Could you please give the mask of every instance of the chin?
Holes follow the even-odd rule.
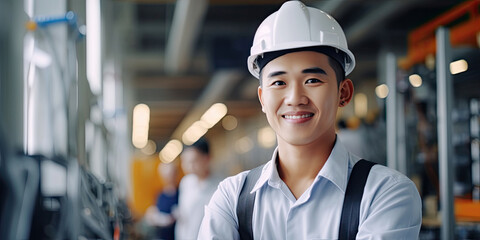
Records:
[[[289,137],[283,138],[283,141],[290,145],[299,146],[308,145],[314,142],[315,141],[308,137],[295,136],[297,137]]]

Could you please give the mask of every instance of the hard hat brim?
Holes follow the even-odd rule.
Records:
[[[247,60],[248,69],[251,74],[258,79],[260,78],[260,68],[256,65],[256,61],[258,57],[264,54],[269,53],[286,50],[292,50],[293,53],[296,48],[299,51],[305,51],[301,49],[308,47],[330,47],[335,48],[343,52],[347,58],[345,65],[344,72],[345,70],[345,76],[349,75],[353,70],[355,66],[355,59],[353,54],[350,50],[346,49],[342,49],[337,46],[327,45],[319,45],[318,42],[314,42],[314,44],[306,44],[303,46],[299,46],[298,44],[294,47],[287,47],[279,45],[274,49],[262,52],[262,53],[249,56]]]

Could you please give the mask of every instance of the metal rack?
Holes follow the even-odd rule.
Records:
[[[96,105],[98,98],[91,93],[85,74],[85,45],[81,28],[77,22],[77,15],[71,11],[61,15],[47,15],[43,17],[31,17],[29,22],[23,8],[23,2],[11,0],[0,2],[1,15],[14,20],[14,25],[2,26],[12,21],[2,21],[1,30],[7,29],[7,34],[0,36],[1,41],[0,50],[3,54],[0,59],[0,104],[0,114],[2,118],[0,126],[0,223],[0,239],[32,239],[36,238],[57,239],[120,239],[124,221],[128,219],[129,214],[126,205],[118,197],[115,181],[107,174],[100,178],[92,173],[89,161],[92,156],[85,147],[85,122],[91,118],[88,113],[92,104]],[[95,131],[101,132],[101,140],[107,143],[109,131],[101,120],[95,122]],[[27,54],[26,80],[22,76],[23,70],[22,51]],[[35,54],[40,55],[47,63],[43,64],[37,59],[32,59]],[[64,1],[52,11],[66,7],[68,1]],[[42,50],[37,50],[28,46],[41,46]],[[25,32],[25,24],[28,20],[27,28],[30,32]],[[114,149],[105,144],[107,151]],[[81,11],[85,17],[85,9],[77,8]],[[41,8],[47,6],[37,4]]]
[[[435,212],[439,208],[438,217],[424,219],[424,225],[428,232],[422,235],[420,239],[470,239],[473,233],[476,237],[480,236],[479,227],[480,218],[476,219],[471,213],[467,215],[471,218],[465,218],[465,212],[475,212],[480,206],[471,195],[475,196],[475,183],[473,179],[478,167],[474,156],[465,155],[463,136],[458,136],[458,130],[469,129],[468,122],[472,123],[476,122],[474,114],[469,115],[469,120],[463,119],[463,114],[453,110],[454,106],[458,107],[459,96],[454,93],[459,84],[454,83],[459,77],[454,78],[450,72],[450,63],[454,58],[454,54],[459,52],[459,46],[472,46],[473,52],[478,51],[477,35],[480,30],[480,16],[479,12],[480,1],[474,0],[465,2],[448,12],[412,31],[409,36],[408,47],[408,55],[398,61],[399,71],[404,73],[399,75],[392,63],[387,70],[387,75],[393,90],[393,94],[387,101],[387,119],[393,119],[387,129],[387,137],[390,141],[388,150],[389,162],[391,166],[403,172],[418,173],[418,167],[422,168],[420,164],[408,164],[405,158],[397,153],[397,146],[407,146],[407,152],[416,152],[417,161],[424,161],[435,160],[428,171],[436,197],[430,200],[424,199],[425,212],[432,212],[429,208],[433,207]],[[428,144],[431,154],[421,152],[417,143],[411,148],[409,143],[418,141],[420,133],[409,125],[414,124],[418,126],[419,120],[418,111],[409,111],[415,96],[407,89],[397,89],[398,86],[408,86],[407,73],[422,70],[418,65],[423,65],[423,72],[424,84],[430,84],[430,92],[424,93],[423,106],[425,111],[424,122],[430,123],[430,140]],[[474,135],[470,133],[467,141],[473,154],[478,148]],[[477,92],[466,97],[470,103],[480,97]],[[423,64],[427,59],[434,59],[435,65],[427,67]],[[456,176],[456,169],[470,169],[461,176]],[[465,81],[474,81],[478,78],[464,76]],[[459,188],[460,181],[468,182],[465,187]],[[478,72],[478,65],[470,67],[473,72]],[[469,62],[474,65],[479,63],[474,60]],[[470,199],[460,199],[460,194]]]

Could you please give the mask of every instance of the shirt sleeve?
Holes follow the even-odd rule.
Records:
[[[247,172],[245,172],[226,179],[220,183],[218,188],[212,197],[209,203],[205,208],[205,214],[201,224],[198,239],[204,240],[213,239],[221,240],[226,239],[239,240],[240,238],[238,231],[238,227],[236,209],[239,192],[239,188],[243,183]]]
[[[391,239],[404,240],[418,239],[421,225],[422,215],[422,210],[421,199],[415,185],[407,177],[403,177],[397,181],[393,181],[393,184],[385,184],[379,183],[379,190],[372,194],[369,202],[370,206],[368,206],[363,214],[363,221],[360,221],[359,230],[356,239],[366,240],[367,239]]]

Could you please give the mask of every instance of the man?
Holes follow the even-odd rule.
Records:
[[[202,138],[190,146],[186,147],[184,151],[181,155],[181,161],[182,169],[186,174],[182,179],[179,186],[179,199],[177,215],[177,222],[175,228],[175,239],[182,240],[188,240],[197,239],[197,237],[201,222],[204,215],[204,207],[209,201],[212,195],[218,187],[219,179],[212,176],[210,169],[210,150],[209,145],[206,139]]]
[[[260,103],[270,125],[276,132],[278,145],[270,161],[265,164],[250,193],[256,194],[251,220],[253,239],[338,239],[342,209],[348,180],[353,167],[360,159],[349,153],[336,137],[335,128],[337,108],[346,106],[353,97],[353,82],[345,77],[355,66],[354,56],[348,49],[345,36],[340,26],[332,17],[318,9],[307,7],[298,1],[288,1],[276,12],[265,19],[257,30],[248,60],[248,67],[251,73],[261,81],[258,90]],[[417,190],[412,182],[400,173],[379,165],[374,165],[368,175],[359,209],[357,239],[418,239],[421,222],[421,201]],[[246,223],[238,221],[237,210],[239,196],[249,170],[222,181],[207,207],[198,239],[240,239],[239,226]]]

